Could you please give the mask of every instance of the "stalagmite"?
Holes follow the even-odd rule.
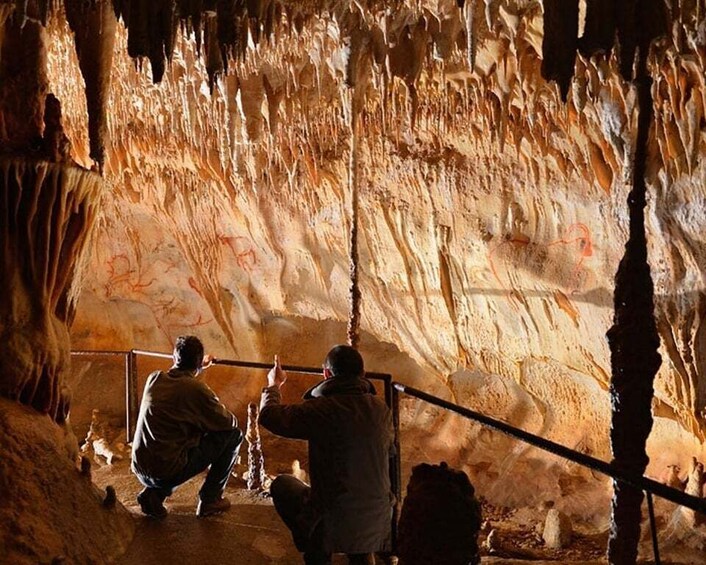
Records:
[[[246,433],[245,438],[248,443],[248,456],[247,489],[261,491],[266,487],[267,478],[264,467],[264,457],[262,451],[262,447],[259,428],[258,417],[259,410],[257,404],[251,402],[248,406],[248,415]]]
[[[704,473],[704,465],[693,456],[686,481],[685,492],[690,495],[701,498],[704,496],[704,484],[706,480],[706,476]],[[701,514],[686,508],[681,508],[682,513],[686,519],[689,526],[696,527],[702,524],[706,523],[706,518]]]

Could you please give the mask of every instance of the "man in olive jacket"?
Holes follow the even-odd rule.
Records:
[[[262,391],[260,424],[275,434],[290,438],[308,440],[311,487],[290,475],[280,475],[271,484],[271,494],[276,509],[291,531],[298,550],[304,553],[304,562],[309,565],[326,565],[331,563],[331,553],[346,553],[350,563],[374,563],[373,552],[390,552],[392,503],[389,469],[389,459],[394,437],[391,412],[382,400],[376,397],[372,383],[364,377],[363,359],[353,347],[340,345],[329,351],[324,364],[324,380],[305,393],[303,404],[281,405],[280,388],[287,378],[276,357],[275,365],[268,375],[268,387]]]
[[[209,470],[199,494],[199,501],[196,512],[199,517],[226,511],[230,506],[230,501],[222,496],[242,440],[235,416],[222,404],[208,385],[196,377],[205,368],[203,344],[194,336],[182,336],[177,338],[173,354],[174,364],[168,372],[156,371],[148,377],[143,394],[132,450],[132,470],[145,488],[137,497],[143,513],[160,519],[168,513],[162,503],[176,487],[208,468]]]

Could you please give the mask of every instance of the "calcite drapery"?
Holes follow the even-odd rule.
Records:
[[[96,218],[96,207],[102,180],[97,176],[68,162],[68,141],[62,129],[60,104],[56,97],[48,93],[46,35],[42,22],[46,12],[44,3],[30,2],[24,4],[25,12],[12,14],[3,27],[0,57],[0,187],[0,262],[3,293],[0,299],[0,339],[4,346],[0,367],[0,394],[33,407],[61,423],[68,416],[70,393],[62,383],[62,373],[68,365],[69,340],[67,327],[73,316],[75,298],[73,284],[80,253]]]
[[[68,325],[74,312],[73,280],[84,243],[93,226],[102,180],[95,174],[71,165],[16,158],[1,158],[0,166],[0,275],[3,291],[0,301],[0,340],[3,344],[3,354],[0,358],[0,394],[33,407],[60,422],[64,421],[68,413],[69,393],[62,384],[62,372],[67,370],[69,349]]]

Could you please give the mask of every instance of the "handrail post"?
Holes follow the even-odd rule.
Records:
[[[401,459],[400,436],[400,426],[399,393],[390,381],[391,404],[394,432],[394,465],[390,468],[391,476],[391,484],[395,498],[395,502],[393,507],[392,528],[392,551],[393,555],[397,555],[398,531],[398,524],[400,513],[402,495],[401,476]]]
[[[657,530],[652,493],[648,490],[644,490],[647,500],[648,510],[650,522],[654,557],[655,565],[661,565],[658,542]]]
[[[125,371],[126,393],[126,435],[127,443],[131,443],[133,439],[136,428],[138,414],[137,391],[137,357],[133,349],[126,353],[125,362],[126,360]]]

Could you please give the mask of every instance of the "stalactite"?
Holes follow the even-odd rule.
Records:
[[[608,52],[612,49],[615,37],[616,26],[615,21],[615,4],[614,0],[586,0],[586,11],[584,31],[583,35],[579,40],[579,51],[587,58],[598,52]]]
[[[123,18],[127,17],[125,23],[128,29],[128,54],[135,59],[139,59],[148,56],[150,51],[149,46],[150,42],[149,27],[149,0],[128,0],[127,7],[122,13]]]
[[[215,14],[211,13],[206,15],[204,27],[204,35],[206,66],[209,82],[210,91],[213,92],[217,79],[224,71],[224,60],[222,57],[222,50],[219,45],[218,34],[218,21]]]
[[[238,8],[242,0],[218,0],[216,4],[217,35],[224,67],[227,73],[228,58],[233,56],[233,47],[237,41],[238,30],[236,25],[239,12]]]
[[[472,73],[475,68],[475,61],[477,46],[477,36],[475,26],[476,25],[474,15],[478,3],[473,1],[467,1],[461,7],[461,11],[466,33],[466,55],[469,68]]]
[[[90,155],[102,169],[105,158],[105,148],[107,132],[107,105],[110,94],[110,83],[116,24],[116,20],[113,9],[108,0],[100,0],[94,4],[87,4],[82,0],[66,0],[65,4],[68,23],[75,35],[75,44],[80,67],[86,86],[85,90],[89,120]]]
[[[563,101],[566,101],[573,73],[577,46],[578,22],[578,0],[544,0],[544,34],[542,44],[542,63],[541,70],[543,79],[555,81],[558,83]]]
[[[639,50],[648,51],[651,41],[655,38],[667,33],[671,26],[666,11],[666,7],[663,0],[626,0],[616,3],[616,18],[617,36],[620,46],[620,73],[627,80],[631,80],[634,75],[635,60]],[[647,53],[640,53],[638,57],[647,57]]]
[[[21,153],[34,150],[42,135],[45,98],[48,92],[46,38],[46,33],[41,23],[33,19],[25,20],[21,14],[15,12],[5,24],[4,31],[0,36],[2,40],[0,47],[0,151]],[[30,12],[30,16],[39,16]]]

